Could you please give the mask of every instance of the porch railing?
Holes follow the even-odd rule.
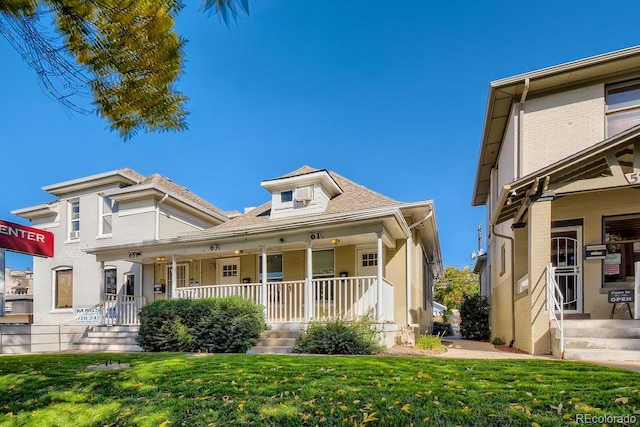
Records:
[[[145,297],[141,296],[122,295],[112,294],[105,294],[104,296],[105,300],[103,306],[102,323],[110,325],[112,324],[127,325],[135,325],[139,324],[139,318],[138,314],[146,302]]]
[[[545,269],[546,281],[546,296],[547,310],[549,313],[550,324],[554,322],[560,334],[560,355],[562,359],[564,356],[564,315],[563,311],[564,307],[564,297],[555,279],[555,270],[550,263]]]
[[[267,282],[266,287],[266,298],[262,300],[262,283],[222,285],[213,285],[184,287],[176,289],[176,297],[194,299],[238,295],[260,304],[264,304],[266,319],[268,323],[289,322],[304,322],[306,314],[305,310],[306,304],[310,303],[309,318],[334,317],[340,317],[348,319],[353,319],[367,314],[373,309],[377,319],[393,320],[393,285],[387,281],[383,279],[382,290],[381,314],[375,313],[377,296],[377,280],[375,276],[362,276],[357,277],[320,278],[311,280],[309,292],[311,298],[305,299],[306,281]]]

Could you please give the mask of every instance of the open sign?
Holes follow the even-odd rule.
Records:
[[[613,304],[620,303],[630,303],[635,301],[635,293],[633,289],[619,289],[615,290],[608,290],[608,302]]]

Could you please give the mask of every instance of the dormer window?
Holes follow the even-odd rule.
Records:
[[[288,190],[286,191],[281,191],[280,194],[280,202],[283,203],[292,202],[293,200],[293,192],[292,190]]]

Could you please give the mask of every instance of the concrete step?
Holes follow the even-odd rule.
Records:
[[[616,328],[640,328],[640,320],[628,319],[599,319],[577,320],[569,320],[565,319],[564,324],[565,329],[572,328],[584,328],[588,329],[597,328],[607,328],[611,329]]]
[[[81,344],[105,344],[109,343],[120,344],[136,344],[135,337],[123,337],[116,339],[112,339],[101,337],[84,337],[78,342]]]
[[[633,338],[595,338],[591,337],[587,338],[569,338],[565,337],[565,349],[571,348],[572,349],[597,349],[617,351],[618,350],[634,350],[639,351],[639,358],[640,356],[640,340]]]
[[[288,354],[292,353],[293,346],[255,346],[251,348],[250,353],[255,354]]]
[[[277,330],[272,330],[266,331],[261,334],[261,340],[251,348],[250,352],[254,354],[284,354],[291,353],[296,342],[300,335],[300,330],[293,330],[279,329]]]
[[[255,345],[258,346],[286,346],[293,347],[298,339],[296,338],[284,338],[272,337],[264,338]]]
[[[596,327],[592,328],[585,328],[581,327],[577,328],[573,327],[565,328],[564,332],[565,338],[621,338],[636,339],[640,338],[640,327],[624,328],[617,327],[607,328]]]
[[[114,332],[108,331],[88,331],[86,334],[87,337],[93,337],[111,339],[127,338],[131,337],[135,338],[137,336],[137,332],[124,332],[112,331]]]
[[[73,343],[73,350],[92,352],[143,352],[142,348],[136,344],[107,343]]]
[[[564,359],[568,360],[589,361],[640,361],[640,351],[626,350],[591,349],[565,349]]]

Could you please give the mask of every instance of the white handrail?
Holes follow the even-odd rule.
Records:
[[[564,306],[564,297],[555,279],[555,268],[550,264],[545,268],[546,280],[546,296],[547,308],[550,320],[554,322],[560,332],[560,354],[561,358],[564,358],[564,316],[563,310]]]

